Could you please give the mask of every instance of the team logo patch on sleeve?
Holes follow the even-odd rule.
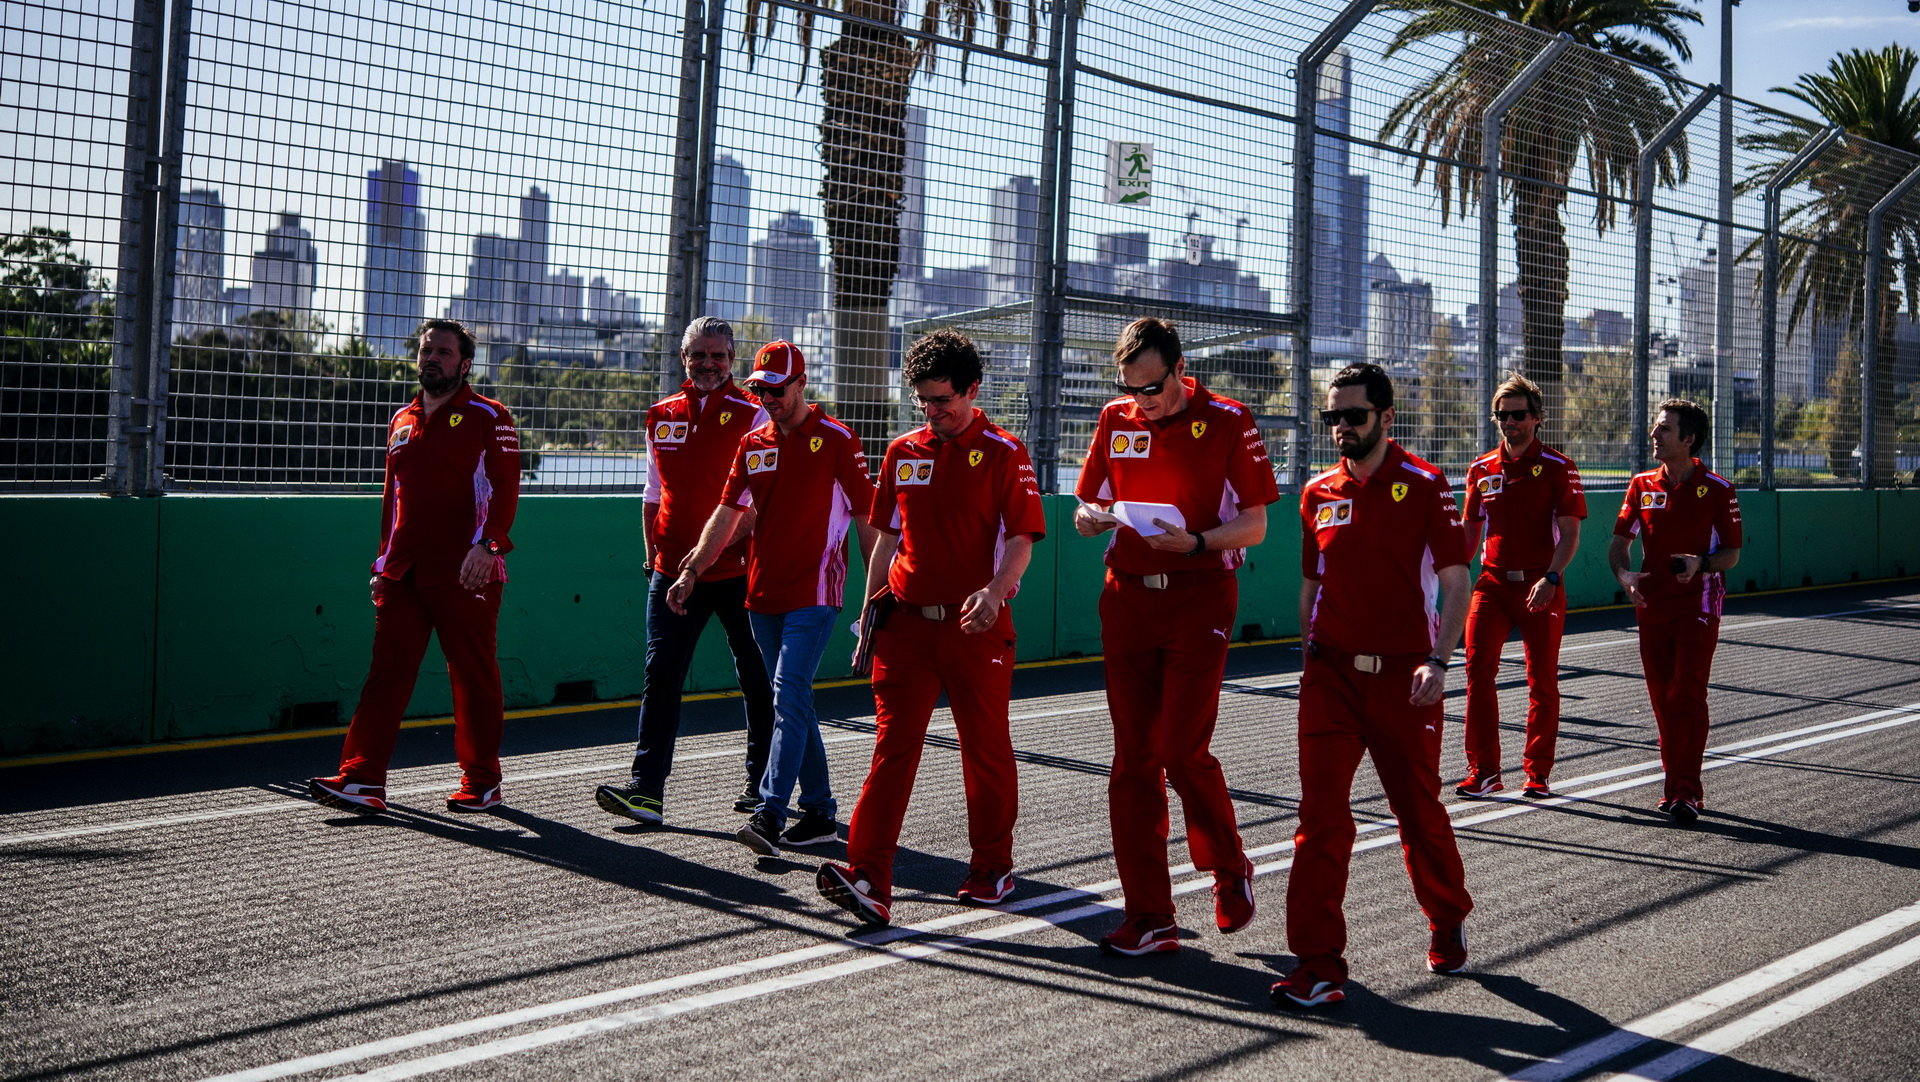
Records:
[[[1408,484],[1397,482],[1392,484],[1390,491],[1393,499],[1397,502],[1403,501],[1408,492]]]
[[[746,465],[748,474],[755,474],[774,471],[777,467],[777,460],[778,452],[775,448],[762,451],[749,452],[746,457]]]
[[[1476,483],[1476,490],[1481,497],[1493,496],[1504,490],[1504,475],[1498,474],[1481,477]]]
[[[411,437],[414,426],[410,422],[394,429],[390,435],[389,444],[389,451],[404,443]]]
[[[979,450],[973,450],[969,452],[968,461],[970,466],[978,466],[984,459],[985,455],[983,451]]]
[[[1151,434],[1146,432],[1115,433],[1110,446],[1112,458],[1144,458],[1150,455]]]
[[[684,422],[673,422],[663,421],[656,425],[653,431],[653,440],[657,443],[684,443],[688,433],[688,424]]]
[[[461,423],[464,418],[464,414],[456,413],[450,416],[449,421],[449,427],[456,427]]]
[[[1207,422],[1196,421],[1191,423],[1191,430],[1193,438],[1198,439],[1203,436],[1207,428]]]
[[[897,486],[924,485],[930,484],[933,471],[933,462],[929,460],[904,460],[899,462],[895,470],[895,482]]]
[[[817,453],[824,446],[824,439],[820,437],[813,437],[810,441],[810,452]]]
[[[1351,522],[1353,513],[1353,502],[1350,498],[1322,504],[1317,510],[1315,516],[1316,527],[1320,529],[1341,526]]]
[[[1645,491],[1641,493],[1640,504],[1641,509],[1660,509],[1667,507],[1667,493],[1663,491]]]

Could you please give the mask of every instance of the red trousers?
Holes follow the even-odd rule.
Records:
[[[1529,610],[1525,601],[1539,573],[1531,573],[1522,581],[1508,581],[1499,572],[1483,571],[1472,590],[1466,628],[1465,750],[1469,774],[1498,775],[1502,769],[1498,668],[1506,639],[1517,625],[1524,643],[1528,696],[1528,710],[1522,763],[1527,777],[1545,783],[1553,769],[1560,712],[1558,661],[1565,620],[1565,590],[1556,587],[1551,607],[1542,613]]]
[[[1204,871],[1239,871],[1244,859],[1235,812],[1219,762],[1210,751],[1228,645],[1237,605],[1237,580],[1231,572],[1196,572],[1172,575],[1167,589],[1148,589],[1139,578],[1109,572],[1100,600],[1106,693],[1116,741],[1108,792],[1113,848],[1128,915],[1174,915],[1168,859],[1169,809],[1166,787],[1170,784],[1182,801],[1193,865]]]
[[[848,864],[863,873],[881,898],[891,899],[893,866],[901,827],[915,781],[930,718],[942,690],[946,692],[958,733],[972,866],[995,874],[1012,870],[1012,834],[1018,811],[1017,774],[1010,735],[1009,708],[1016,639],[1010,610],[1003,605],[996,624],[985,633],[962,633],[957,606],[949,606],[946,620],[928,620],[916,606],[900,604],[875,639],[873,673],[877,731],[872,762],[849,824]]]
[[[1417,901],[1430,922],[1437,927],[1461,923],[1473,907],[1450,819],[1440,799],[1439,757],[1444,716],[1442,703],[1418,709],[1408,702],[1418,657],[1387,657],[1376,674],[1356,670],[1349,655],[1325,649],[1307,659],[1299,688],[1299,768],[1302,794],[1295,857],[1287,887],[1287,936],[1292,953],[1329,979],[1344,979],[1347,932],[1343,908],[1352,849],[1357,832],[1350,805],[1352,782],[1363,754],[1370,755],[1398,825],[1404,859]]]
[[[468,791],[478,793],[500,785],[499,751],[503,727],[503,693],[496,647],[496,632],[503,585],[496,581],[477,593],[454,584],[420,588],[411,574],[386,583],[377,606],[372,663],[345,739],[340,772],[351,782],[383,786],[405,708],[411,697],[430,636],[437,631],[451,680],[455,725],[455,750]]]
[[[1686,613],[1676,618],[1648,619],[1643,608],[1639,642],[1641,657],[1657,726],[1665,779],[1664,798],[1703,801],[1701,769],[1709,732],[1708,683],[1719,630],[1719,617]]]

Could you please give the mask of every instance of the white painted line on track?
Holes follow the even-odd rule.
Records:
[[[1887,937],[1920,924],[1920,902],[1915,902],[1835,935],[1673,1005],[1633,1021],[1534,1066],[1505,1077],[1505,1082],[1564,1082],[1642,1046],[1667,1037]]]
[[[880,932],[858,939],[820,945],[636,985],[459,1022],[221,1076],[206,1082],[265,1082],[308,1071],[344,1065],[572,1013],[789,966],[821,961],[833,955],[861,949],[879,952],[865,958],[719,990],[431,1056],[351,1078],[398,1079],[439,1070],[754,997],[898,962],[924,959],[961,947],[1070,923],[1121,908],[1122,899],[1088,900],[1120,889],[1118,880],[1108,880],[988,909],[971,910]],[[1920,721],[1920,702],[1709,749],[1709,755],[1753,748],[1746,754],[1708,760],[1705,769],[1757,760],[1776,751],[1798,748]],[[1475,801],[1446,804],[1449,815],[1474,812],[1455,826],[1478,825],[1590,797],[1661,781],[1660,762],[1653,760],[1561,783],[1563,787],[1639,774],[1586,792],[1539,801]],[[1071,909],[1027,918],[969,935],[894,947],[899,940],[1071,902],[1083,903]],[[1380,836],[1355,839],[1354,854],[1398,844],[1395,820],[1384,819],[1358,824],[1358,833]],[[1292,840],[1246,850],[1258,876],[1287,869],[1292,857],[1260,863],[1259,859],[1293,850]],[[1181,895],[1212,887],[1212,876],[1203,874],[1174,885],[1173,893]],[[1176,877],[1197,871],[1189,862],[1169,870]],[[1785,741],[1777,748],[1757,747],[1769,740]]]
[[[1644,1082],[1665,1082],[1721,1056],[1920,961],[1920,936],[1915,937],[1706,1034],[1668,1053],[1608,1080],[1640,1080]]]

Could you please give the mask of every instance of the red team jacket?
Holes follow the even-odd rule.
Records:
[[[1639,587],[1648,600],[1641,619],[1669,619],[1697,615],[1719,617],[1726,589],[1723,573],[1700,573],[1688,584],[1679,583],[1670,568],[1671,556],[1682,553],[1704,556],[1718,550],[1742,547],[1741,510],[1732,484],[1693,459],[1693,471],[1683,485],[1669,484],[1664,466],[1632,477],[1613,531],[1616,536],[1642,539],[1642,571],[1648,574]]]
[[[807,418],[785,437],[771,419],[747,435],[738,449],[721,501],[739,510],[756,507],[759,513],[748,565],[747,609],[764,614],[780,614],[815,605],[841,606],[846,575],[845,535],[855,515],[865,516],[870,509],[874,491],[859,438],[815,405],[809,405]]]
[[[682,560],[696,547],[705,523],[718,505],[737,451],[745,435],[768,419],[759,404],[747,398],[730,379],[695,403],[696,396],[690,383],[683,383],[681,392],[655,403],[647,412],[648,478],[643,502],[658,505],[649,542],[655,558],[651,569],[671,576],[677,574]],[[744,537],[726,549],[699,579],[704,582],[734,578],[746,573],[750,537]]]
[[[509,535],[517,507],[521,454],[511,415],[503,405],[464,386],[428,419],[418,396],[394,415],[389,425],[379,550],[371,570],[396,581],[412,570],[420,587],[454,584],[470,546],[484,537],[496,540],[503,555],[513,547]],[[495,579],[506,581],[504,561],[496,560]]]
[[[1520,457],[1508,458],[1503,445],[1475,460],[1468,468],[1462,522],[1486,522],[1484,564],[1487,569],[1538,571],[1546,569],[1560,540],[1557,519],[1563,515],[1585,520],[1588,512],[1578,468],[1568,457],[1536,440]]]

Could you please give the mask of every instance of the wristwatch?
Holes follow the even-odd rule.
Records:
[[[1559,572],[1551,571],[1547,571],[1543,577],[1550,585],[1559,586],[1562,582],[1562,577]]]
[[[1450,662],[1448,658],[1444,658],[1436,655],[1430,655],[1425,660],[1426,662],[1440,667],[1443,671],[1450,668]]]
[[[1194,535],[1194,547],[1182,555],[1189,557],[1196,556],[1206,551],[1206,541],[1203,533],[1196,532]]]
[[[489,553],[493,555],[499,555],[501,551],[500,545],[498,541],[489,537],[480,539],[475,542],[476,545],[484,546]]]

